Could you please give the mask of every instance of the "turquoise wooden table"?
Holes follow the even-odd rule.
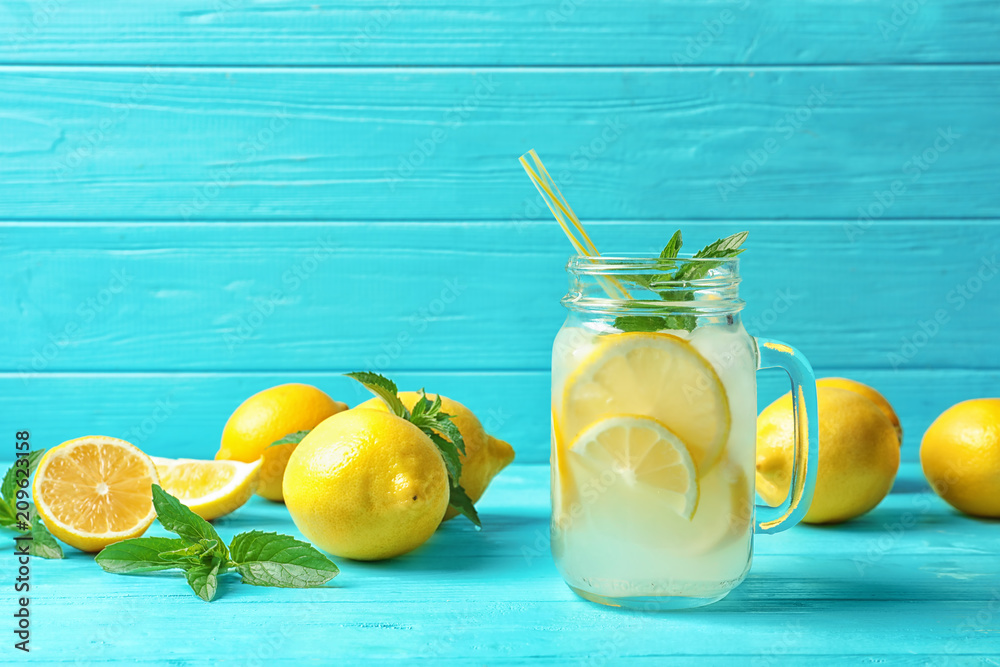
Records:
[[[940,501],[924,484],[918,465],[905,464],[887,501],[861,519],[836,527],[799,526],[781,535],[757,537],[752,568],[744,583],[720,603],[697,610],[657,613],[616,610],[578,599],[561,580],[548,551],[548,466],[515,464],[498,478],[482,503],[483,532],[476,532],[468,522],[450,521],[423,547],[402,558],[376,564],[338,560],[342,572],[327,588],[306,590],[257,588],[227,577],[215,602],[197,600],[179,573],[132,576],[104,574],[90,556],[69,548],[66,561],[32,561],[33,662],[60,664],[362,664],[375,660],[492,665],[524,663],[619,664],[625,661],[647,664],[791,665],[816,664],[994,665],[1000,656],[1000,563],[997,523],[963,517]],[[284,506],[257,498],[216,525],[223,538],[250,528],[295,532]],[[149,534],[167,534],[157,525]]]
[[[226,418],[245,397],[280,382],[308,382],[353,405],[369,397],[342,373],[366,369],[385,373],[406,389],[425,387],[466,403],[518,456],[483,500],[484,532],[451,521],[426,548],[389,564],[346,564],[331,588],[309,591],[272,591],[233,584],[210,606],[197,600],[171,575],[131,578],[103,575],[85,555],[34,564],[37,662],[365,662],[377,657],[496,664],[518,661],[683,664],[700,655],[709,663],[802,664],[806,654],[819,663],[996,664],[1000,655],[1000,524],[961,517],[926,491],[917,464],[920,436],[935,417],[958,400],[999,394],[1000,123],[1000,3],[990,0],[541,0],[527,3],[433,0],[179,0],[152,4],[123,0],[0,2],[0,436],[26,429],[45,448],[90,432],[126,438],[153,455],[202,458],[214,456]],[[748,581],[725,601],[701,611],[653,616],[603,609],[575,599],[553,569],[546,538],[550,349],[561,320],[568,246],[515,159],[535,147],[602,249],[657,253],[677,226],[695,247],[746,228],[751,234],[741,265],[744,322],[750,333],[785,340],[804,351],[820,375],[848,376],[879,388],[895,406],[905,429],[901,472],[893,495],[868,516],[836,528],[803,527],[759,541]],[[226,535],[252,526],[292,531],[283,508],[256,500],[220,525]],[[758,391],[761,406],[788,389],[786,377],[763,373]],[[5,639],[0,661],[13,661]]]

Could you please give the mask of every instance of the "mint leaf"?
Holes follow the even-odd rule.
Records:
[[[358,381],[373,393],[384,401],[392,413],[405,419],[409,419],[410,414],[398,397],[398,391],[396,386],[392,381],[377,373],[365,372],[352,372],[344,375]]]
[[[11,505],[6,500],[0,499],[0,527],[15,529],[18,523],[15,511]]]
[[[461,474],[461,470],[462,466],[458,451],[453,443],[434,431],[429,429],[422,429],[439,450],[446,466],[450,482],[450,486],[454,487],[458,485]]]
[[[192,512],[184,504],[157,485],[153,485],[153,498],[160,522],[168,529],[179,534],[179,538],[152,537],[131,539],[110,545],[97,554],[96,561],[105,571],[120,574],[138,573],[178,568],[184,570],[188,584],[202,600],[211,601],[217,593],[219,575],[235,567],[245,583],[264,586],[303,587],[317,586],[327,582],[339,573],[338,568],[325,556],[310,545],[288,536],[254,531],[237,535],[232,542],[232,551],[226,547],[210,525]]]
[[[441,453],[449,473],[451,480],[452,486],[456,486],[461,475],[462,464],[459,454],[465,454],[465,447],[464,440],[458,428],[451,420],[451,416],[441,411],[441,400],[439,395],[432,403],[427,397],[425,391],[421,389],[421,398],[416,402],[410,421],[430,437]]]
[[[201,539],[198,543],[190,544],[185,541],[186,546],[172,550],[163,552],[159,554],[160,558],[166,561],[178,563],[181,567],[206,563],[210,562],[219,550],[220,541],[213,540]]]
[[[443,412],[438,412],[432,425],[434,429],[441,432],[453,445],[462,455],[466,454],[464,439],[459,429],[452,420],[454,416]]]
[[[671,259],[676,258],[683,244],[681,230],[677,229],[660,254],[660,259]]]
[[[460,431],[452,420],[452,416],[442,412],[440,396],[437,396],[433,403],[428,399],[425,392],[421,388],[421,397],[414,406],[411,422],[418,426],[432,441],[438,448],[446,465],[450,481],[450,492],[449,505],[468,518],[477,526],[481,528],[481,523],[473,504],[460,484],[462,466],[460,454],[465,455],[465,443]]]
[[[230,546],[231,566],[241,574],[244,583],[261,586],[305,588],[323,585],[339,574],[338,567],[323,554],[309,544],[288,536],[254,530],[239,534],[233,540]]]
[[[660,254],[661,262],[658,262],[658,268],[663,271],[670,271],[676,267],[676,262],[671,260],[675,260],[683,244],[681,230],[677,229]],[[655,290],[656,284],[671,281],[673,276],[670,272],[656,275],[638,274],[632,278],[646,289]]]
[[[203,539],[214,540],[221,546],[222,541],[213,526],[193,512],[176,498],[164,490],[158,484],[152,484],[153,503],[157,513],[157,518],[164,528],[191,542],[197,542]]]
[[[95,561],[107,572],[122,574],[148,572],[183,567],[182,563],[163,556],[172,553],[191,545],[188,541],[181,538],[152,537],[130,539],[115,543],[106,547],[95,557]]]
[[[685,262],[676,272],[651,276],[636,276],[638,282],[645,287],[658,293],[663,301],[691,301],[695,299],[695,294],[692,290],[677,289],[676,284],[694,281],[704,276],[711,270],[720,266],[723,262],[702,262]],[[680,330],[693,331],[697,324],[696,316],[692,314],[680,314],[674,313],[661,316],[633,315],[616,317],[612,326],[624,332],[632,331],[651,332],[663,330]],[[743,231],[712,243],[698,251],[693,257],[699,259],[719,258],[723,260],[735,257],[746,250],[740,247],[747,240],[748,232]],[[660,254],[660,258],[666,260],[676,258],[682,244],[681,230],[677,230]],[[661,290],[657,286],[664,286],[669,288]]]
[[[23,523],[18,520],[15,508],[18,493],[21,492],[23,500],[30,497],[30,488],[19,484],[21,479],[27,480],[34,471],[46,449],[32,450],[24,455],[19,454],[14,463],[5,473],[0,486],[0,527],[14,530],[23,534],[31,533],[32,538],[28,545],[29,555],[52,559],[60,559],[64,557],[61,546],[49,532],[35,512],[33,504],[29,503],[30,526],[28,530],[23,530]]]
[[[637,315],[633,316],[619,316],[613,321],[613,326],[623,332],[655,332],[666,328],[666,318],[661,316],[644,316]]]
[[[466,454],[464,439],[459,429],[452,421],[452,415],[442,412],[442,402],[439,394],[432,403],[427,397],[425,391],[420,389],[421,397],[415,405],[414,413],[409,420],[422,429],[433,429],[445,435],[462,455]]]
[[[664,316],[618,316],[613,323],[614,327],[624,332],[653,332],[667,330],[681,330],[692,331],[696,326],[696,319],[694,315],[686,315],[672,314]]]
[[[670,330],[684,330],[690,332],[696,328],[697,322],[696,317],[692,315],[673,314],[665,316],[665,329]]]
[[[441,401],[440,396],[436,396],[433,402],[428,399],[426,395],[425,391],[422,387],[420,391],[421,398],[417,400],[411,412],[410,420],[412,423],[414,419],[420,419],[431,413],[439,412],[441,407]]]
[[[40,517],[34,513],[34,508],[32,507],[31,535],[32,539],[29,545],[29,554],[33,556],[37,556],[49,559],[62,559],[64,556],[62,549],[58,543],[41,521]]]
[[[748,231],[744,231],[716,241],[700,250],[693,257],[697,259],[718,258],[726,259],[735,257],[745,251],[740,247],[748,237]],[[674,281],[683,282],[693,281],[702,277],[711,270],[720,266],[723,262],[691,262],[682,266],[674,276]]]
[[[286,435],[280,439],[271,443],[268,447],[273,447],[286,444],[299,444],[310,432],[310,430],[304,430],[291,433]]]
[[[473,503],[464,490],[460,485],[455,484],[451,488],[449,501],[449,505],[468,518],[477,528],[481,529],[482,525]]]
[[[458,505],[453,505],[455,509],[472,520],[478,526],[482,526],[470,500],[460,485],[462,465],[460,456],[465,454],[466,450],[464,440],[460,431],[452,420],[452,416],[441,411],[442,403],[439,394],[432,402],[426,395],[424,390],[420,389],[421,396],[414,405],[413,412],[407,410],[398,397],[396,385],[390,380],[378,374],[366,372],[353,372],[345,375],[357,380],[383,400],[396,415],[410,421],[424,432],[440,451],[448,472],[453,498],[457,498]],[[454,489],[461,491],[457,497]]]
[[[215,597],[218,586],[217,576],[220,574],[220,570],[222,563],[221,559],[217,557],[207,564],[198,564],[186,570],[185,575],[188,583],[198,596],[205,601],[209,602]]]
[[[741,253],[744,249],[739,248],[745,242],[748,237],[749,231],[743,231],[732,235],[723,239],[718,240],[706,246],[695,254],[695,258],[733,257]]]
[[[32,474],[37,466],[39,460],[46,450],[41,449],[32,451],[24,456],[18,456],[14,463],[6,472],[0,485],[0,497],[8,503],[14,504],[16,498],[16,492],[19,487],[17,478],[22,475],[26,478]],[[18,473],[19,469],[26,470],[26,473]]]

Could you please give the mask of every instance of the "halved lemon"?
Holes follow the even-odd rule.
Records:
[[[562,410],[563,442],[573,442],[588,425],[600,418],[624,414],[639,415],[656,419],[685,443],[700,477],[706,474],[718,460],[728,438],[730,426],[730,412],[725,389],[711,364],[687,342],[671,334],[633,332],[606,336],[568,379],[564,390]]]
[[[570,459],[588,471],[587,477],[594,481],[592,492],[593,502],[609,507],[620,507],[624,513],[630,508],[640,507],[659,512],[666,506],[684,519],[691,519],[698,504],[698,484],[695,466],[684,443],[661,423],[648,417],[631,415],[621,415],[600,420],[586,429],[569,448]]]
[[[209,521],[230,513],[245,504],[258,488],[262,459],[249,463],[225,460],[172,459],[153,457],[163,489],[176,497],[198,515]]]
[[[33,496],[37,511],[52,534],[64,542],[81,550],[95,552],[112,543],[142,535],[156,517],[152,502],[151,486],[159,480],[152,459],[129,442],[106,436],[84,436],[61,444],[47,451],[38,465],[33,486]]]

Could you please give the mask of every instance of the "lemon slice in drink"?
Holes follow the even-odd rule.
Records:
[[[712,557],[738,542],[748,548],[753,516],[752,492],[746,470],[723,457],[710,474],[698,480],[699,500],[695,514],[690,521],[644,504],[634,503],[628,506],[628,518],[620,511],[616,524],[611,524],[614,531],[626,520],[642,525],[642,530],[633,530],[634,541],[638,544],[685,558]]]
[[[230,513],[245,504],[258,488],[262,459],[249,463],[225,460],[168,459],[153,456],[162,488],[177,498],[204,519],[211,520]]]
[[[630,332],[605,336],[592,352],[568,378],[563,396],[562,414],[563,442],[572,442],[586,426],[603,417],[625,414],[648,416],[663,424],[685,444],[700,476],[706,474],[718,460],[728,438],[730,426],[729,404],[725,390],[712,365],[687,342],[671,334]]]
[[[630,508],[640,506],[651,509],[662,509],[665,505],[685,519],[690,519],[694,514],[698,501],[698,485],[695,467],[684,443],[661,423],[647,417],[630,415],[621,415],[603,419],[591,425],[580,435],[570,448],[570,458],[589,472],[590,479],[601,482],[592,486],[596,502],[608,507]]]
[[[152,502],[151,485],[158,482],[157,471],[151,459],[131,443],[107,436],[86,436],[62,443],[45,453],[37,468],[33,485],[33,496],[38,513],[51,533],[64,542],[83,551],[98,551],[112,543],[142,535],[156,517]]]

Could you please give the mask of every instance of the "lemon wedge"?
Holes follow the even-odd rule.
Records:
[[[695,466],[684,443],[662,424],[651,418],[632,415],[621,415],[600,420],[585,430],[570,447],[570,456],[572,461],[589,472],[590,480],[600,480],[600,484],[594,484],[595,501],[609,507],[643,507],[649,509],[669,508],[685,519],[691,519],[698,504],[698,484]]]
[[[151,488],[159,479],[151,458],[127,441],[105,436],[84,436],[61,444],[46,452],[37,468],[32,490],[37,511],[51,533],[64,542],[81,550],[95,552],[112,543],[142,535],[155,518]]]
[[[711,364],[687,342],[671,334],[631,332],[605,336],[568,379],[563,393],[562,412],[563,442],[573,442],[588,425],[602,418],[626,414],[648,417],[664,425],[686,445],[700,477],[705,475],[719,459],[729,436],[730,412],[725,389]]]
[[[249,463],[225,460],[172,459],[153,457],[163,489],[177,498],[204,519],[211,520],[230,513],[245,504],[258,488],[262,459]]]

